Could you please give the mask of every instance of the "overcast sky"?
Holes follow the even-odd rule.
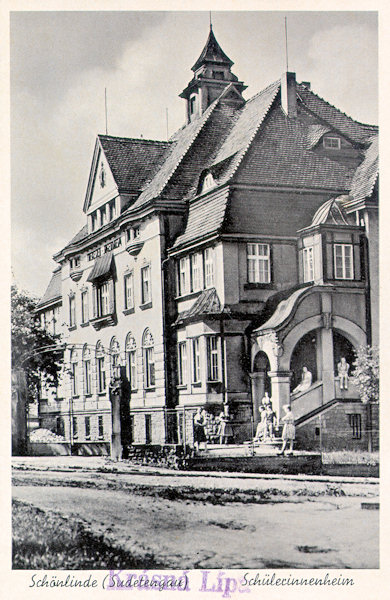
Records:
[[[108,133],[112,135],[166,140],[166,107],[169,113],[169,135],[184,123],[184,100],[177,97],[192,77],[190,69],[198,57],[208,36],[209,14],[204,12],[16,12],[11,14],[11,60],[12,256],[13,274],[19,286],[39,296],[43,294],[55,265],[51,256],[64,246],[86,222],[82,209],[96,134],[105,132],[104,105],[104,87],[108,96]],[[216,12],[212,14],[214,33],[223,50],[235,63],[232,70],[248,87],[244,95],[248,98],[279,77],[285,65],[284,16],[288,15],[289,70],[296,71],[298,81],[310,81],[315,92],[361,122],[377,123],[377,21],[375,12],[308,12],[283,13],[260,12]]]

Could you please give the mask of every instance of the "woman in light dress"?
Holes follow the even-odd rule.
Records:
[[[300,384],[294,389],[292,393],[295,394],[305,391],[311,387],[312,383],[312,374],[305,365],[302,370],[302,379]]]
[[[284,417],[281,419],[284,423],[282,435],[283,444],[281,450],[278,454],[283,455],[285,452],[288,443],[289,445],[289,450],[286,455],[293,455],[293,445],[295,437],[295,427],[294,422],[295,422],[293,414],[291,411],[291,405],[284,405],[284,409],[286,413]]]

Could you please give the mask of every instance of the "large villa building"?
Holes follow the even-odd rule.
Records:
[[[85,225],[54,258],[58,265],[38,308],[44,326],[60,335],[66,344],[64,373],[58,390],[42,389],[39,418],[41,425],[62,433],[72,444],[105,444],[111,437],[110,380],[120,366],[127,368],[130,439],[133,444],[159,444],[192,441],[192,417],[199,405],[215,415],[228,404],[236,443],[249,439],[258,419],[258,406],[267,390],[278,415],[290,400],[297,425],[297,438],[302,447],[316,448],[320,438],[323,447],[365,448],[367,444],[367,414],[353,385],[341,386],[337,366],[343,357],[352,368],[356,347],[378,343],[378,127],[357,122],[314,93],[309,82],[299,82],[291,71],[246,101],[242,95],[246,87],[232,72],[233,62],[224,54],[211,29],[205,47],[192,68],[193,77],[180,95],[186,107],[186,123],[168,142],[97,135],[83,208]],[[293,394],[305,366],[312,376],[309,388]]]

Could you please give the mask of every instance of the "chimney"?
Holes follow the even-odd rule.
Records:
[[[281,102],[282,108],[287,115],[291,118],[295,118],[297,115],[296,83],[296,74],[293,72],[283,72],[281,79]]]

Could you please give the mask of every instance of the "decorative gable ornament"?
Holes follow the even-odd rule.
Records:
[[[101,162],[101,166],[99,176],[99,180],[101,188],[105,187],[106,183],[106,175],[104,167],[103,162]]]

